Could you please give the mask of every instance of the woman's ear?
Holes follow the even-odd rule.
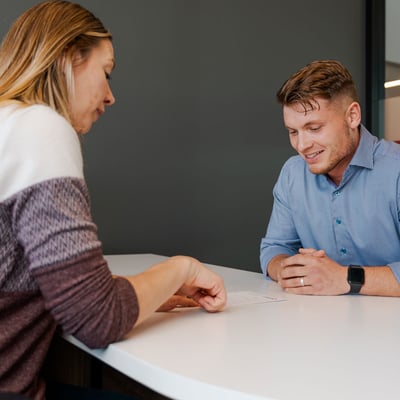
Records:
[[[347,120],[350,128],[354,129],[358,128],[361,123],[361,108],[359,103],[357,102],[353,102],[347,107],[346,118]]]

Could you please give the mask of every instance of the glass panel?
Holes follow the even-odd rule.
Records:
[[[400,140],[400,22],[400,4],[399,0],[386,0],[385,25],[385,89],[384,112],[384,135],[387,140]]]

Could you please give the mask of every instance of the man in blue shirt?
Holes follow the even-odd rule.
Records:
[[[314,61],[301,69],[286,81],[278,92],[277,97],[283,108],[284,123],[289,132],[290,143],[299,155],[290,158],[284,165],[274,189],[274,205],[265,237],[261,241],[261,268],[266,275],[279,283],[284,290],[297,294],[334,295],[349,293],[359,293],[367,295],[400,296],[400,145],[376,138],[361,125],[361,111],[354,82],[346,68],[336,60]]]

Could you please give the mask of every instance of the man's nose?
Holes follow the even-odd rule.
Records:
[[[297,147],[298,151],[302,152],[312,146],[312,141],[308,134],[304,132],[299,132],[297,136]]]

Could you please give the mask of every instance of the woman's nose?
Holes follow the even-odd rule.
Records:
[[[110,106],[114,104],[115,102],[115,98],[109,85],[108,86],[108,92],[107,90],[106,96],[104,102],[107,106]]]

